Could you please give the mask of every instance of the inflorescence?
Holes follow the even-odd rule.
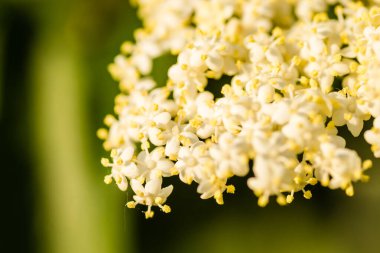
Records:
[[[346,147],[345,139],[338,135],[337,127],[345,125],[355,138],[361,134],[364,121],[374,120],[373,128],[364,133],[364,138],[370,145],[375,157],[380,157],[380,72],[380,9],[377,5],[380,1],[319,0],[134,0],[144,26],[134,32],[135,43],[127,42],[122,44],[120,53],[109,67],[110,74],[119,82],[121,92],[115,99],[115,116],[107,115],[104,121],[108,128],[99,129],[98,136],[104,140],[104,148],[110,151],[111,159],[103,158],[101,163],[112,170],[104,179],[107,184],[115,181],[120,190],[126,191],[129,184],[134,192],[133,201],[126,203],[130,209],[138,205],[147,205],[146,218],[154,217],[153,205],[167,213],[172,210],[165,202],[173,190],[173,186],[162,186],[165,177],[177,176],[186,184],[196,183],[201,199],[214,198],[218,204],[223,204],[223,193],[234,193],[235,188],[227,182],[233,176],[249,176],[247,184],[258,198],[258,205],[266,206],[271,196],[275,196],[280,205],[291,203],[296,192],[301,191],[306,199],[311,198],[310,186],[317,184],[334,189],[342,189],[350,196],[354,195],[353,182],[369,180],[363,172],[372,166],[371,160],[362,161],[356,151]],[[167,70],[167,83],[156,83],[151,76],[153,60],[165,54],[176,56],[176,63]],[[213,78],[220,96],[216,97],[207,86]]]

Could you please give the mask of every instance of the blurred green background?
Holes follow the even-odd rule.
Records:
[[[380,183],[379,162],[370,172],[371,180],[368,184],[356,183],[356,195],[352,198],[346,197],[342,191],[331,191],[319,188],[313,191],[313,197],[310,201],[303,200],[300,193],[292,205],[282,208],[273,203],[263,209],[256,206],[256,199],[246,186],[245,179],[235,179],[237,194],[227,197],[222,208],[211,200],[200,200],[195,187],[183,185],[170,178],[168,183],[175,183],[175,192],[169,199],[173,212],[168,215],[158,213],[153,220],[145,220],[140,208],[129,210],[123,206],[131,197],[130,193],[120,192],[115,185],[108,186],[103,183],[103,177],[107,172],[99,163],[100,158],[106,155],[95,135],[97,128],[102,127],[102,117],[113,110],[113,97],[117,94],[117,86],[105,69],[119,50],[119,46],[123,41],[132,39],[132,31],[140,24],[128,1],[118,0],[97,1],[83,0],[0,0],[0,95],[1,145],[1,221],[0,252],[84,253],[143,252],[315,252],[347,253],[364,252],[380,252]],[[349,146],[358,150],[363,158],[371,158],[368,145],[359,139],[349,139]],[[165,78],[165,69],[155,69],[156,78]]]

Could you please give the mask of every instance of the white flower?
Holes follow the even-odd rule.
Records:
[[[373,27],[366,27],[364,30],[363,34],[367,41],[367,50],[372,50],[374,55],[377,59],[376,59],[379,63],[380,61],[380,29],[378,26],[377,28]]]
[[[145,151],[142,151],[138,154],[136,163],[139,168],[142,172],[141,175],[144,179],[149,180],[156,178],[166,177],[170,176],[175,172],[174,167],[174,163],[165,157],[165,149],[162,147],[156,147],[153,151],[149,152]]]
[[[234,136],[231,134],[226,132],[219,136],[218,140],[218,144],[214,144],[209,148],[210,156],[217,163],[216,176],[219,178],[227,178],[231,177],[235,175],[240,177],[247,175],[249,170],[248,166],[249,156],[248,157],[250,147],[245,139]]]
[[[358,104],[355,97],[347,96],[340,93],[334,92],[336,93],[331,93],[331,98],[333,98],[336,109],[333,111],[332,119],[336,126],[341,126],[346,124],[349,130],[353,136],[357,137],[361,132],[363,128],[363,121],[368,119],[367,114],[361,110],[361,108],[357,106]]]
[[[310,21],[312,19],[313,15],[313,14],[325,11],[327,8],[327,1],[323,0],[312,0],[314,1],[306,0],[299,0],[297,5],[296,6],[296,13],[299,18],[306,21]]]
[[[375,156],[376,157],[380,157],[380,117],[374,120],[374,124],[372,129],[365,132],[364,137],[367,142],[372,145],[371,148]]]
[[[138,180],[132,179],[131,184],[132,190],[136,193],[133,197],[136,203],[128,202],[129,206],[134,207],[136,204],[147,205],[148,209],[145,214],[147,219],[153,217],[154,212],[151,209],[152,206],[158,206],[165,212],[170,212],[170,207],[164,204],[169,196],[173,190],[173,186],[171,185],[161,189],[162,182],[162,178],[156,178],[149,181],[143,186]]]
[[[348,195],[350,195],[352,190],[351,182],[354,182],[361,179],[363,169],[361,164],[361,160],[355,151],[349,150],[345,148],[339,148],[334,145],[330,143],[322,143],[320,149],[320,155],[316,155],[314,158],[313,164],[316,168],[315,173],[317,179],[321,181],[322,185],[327,186],[333,189],[340,188],[345,189]]]
[[[113,161],[111,164],[108,159],[104,158],[103,157],[102,162],[103,166],[112,168],[111,173],[111,175],[107,176],[106,175],[105,181],[109,183],[112,179],[113,178],[121,191],[126,191],[128,187],[128,181],[126,177],[125,170],[133,164],[132,160],[134,153],[134,148],[130,146],[124,149],[117,149],[112,150],[111,155]]]
[[[292,140],[296,143],[302,148],[303,148],[307,145],[316,141],[316,137],[323,131],[324,127],[320,119],[315,122],[311,121],[314,120],[305,115],[299,114],[294,114],[289,120],[289,121],[282,129],[282,133],[288,138]],[[318,117],[317,115],[314,117]]]
[[[191,146],[199,141],[198,137],[193,133],[189,130],[190,126],[180,126],[176,125],[172,128],[170,137],[165,147],[165,155],[167,156],[172,160],[176,160],[178,156],[178,153],[180,149],[180,146],[187,147]]]
[[[194,180],[198,171],[200,166],[202,166],[208,158],[206,150],[207,150],[206,145],[202,142],[197,142],[190,146],[185,146],[180,148],[178,154],[178,160],[175,165],[179,172],[179,177],[182,182],[189,184]]]
[[[279,195],[285,191],[292,191],[294,188],[294,183],[293,179],[295,178],[296,174],[294,170],[298,162],[296,158],[296,154],[292,152],[288,140],[279,132],[275,132],[268,136],[264,133],[256,136],[253,141],[254,148],[257,154],[254,160],[254,165],[253,170],[255,176],[248,179],[248,187],[252,189],[259,197],[259,204],[264,207],[268,201],[268,198],[272,195]]]

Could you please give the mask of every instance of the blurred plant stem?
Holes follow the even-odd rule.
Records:
[[[3,62],[5,57],[4,52],[5,47],[4,42],[5,38],[4,37],[4,29],[3,25],[0,24],[0,120],[2,120],[2,116],[3,112],[2,113],[3,107],[3,83],[4,79],[3,72],[3,67],[4,69]]]
[[[30,91],[31,97],[31,123],[33,127],[32,135],[37,163],[36,177],[38,196],[36,206],[36,214],[37,252],[61,253],[114,252],[126,252],[125,244],[129,253],[133,248],[131,237],[131,227],[129,219],[123,221],[123,202],[116,190],[107,188],[102,181],[102,173],[93,172],[101,167],[98,163],[99,157],[95,157],[96,151],[91,140],[96,138],[90,126],[88,107],[89,82],[90,78],[86,74],[85,47],[89,42],[71,29],[83,20],[89,21],[87,16],[82,14],[81,19],[73,20],[73,16],[78,17],[78,3],[74,1],[47,1],[39,13],[40,19],[36,42],[34,46],[31,65],[32,87]]]

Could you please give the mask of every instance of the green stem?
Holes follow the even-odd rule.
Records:
[[[80,50],[82,45],[75,44],[70,36],[63,36],[62,32],[67,21],[63,19],[64,23],[53,25],[49,23],[40,28],[42,32],[37,40],[34,50],[32,65],[31,113],[32,117],[34,150],[37,160],[36,178],[38,185],[38,196],[36,208],[36,227],[38,252],[61,253],[68,253],[103,252],[108,253],[124,251],[126,242],[131,251],[130,220],[123,220],[124,213],[123,201],[117,191],[103,184],[102,177],[103,171],[99,173],[94,171],[102,169],[97,163],[99,158],[91,154],[95,149],[90,147],[89,139],[96,138],[94,133],[89,131],[89,119],[86,108],[86,98],[88,85],[85,73],[83,54]],[[64,11],[58,8],[51,8],[49,16],[54,15],[54,11],[61,16]],[[128,232],[123,231],[126,225]]]

